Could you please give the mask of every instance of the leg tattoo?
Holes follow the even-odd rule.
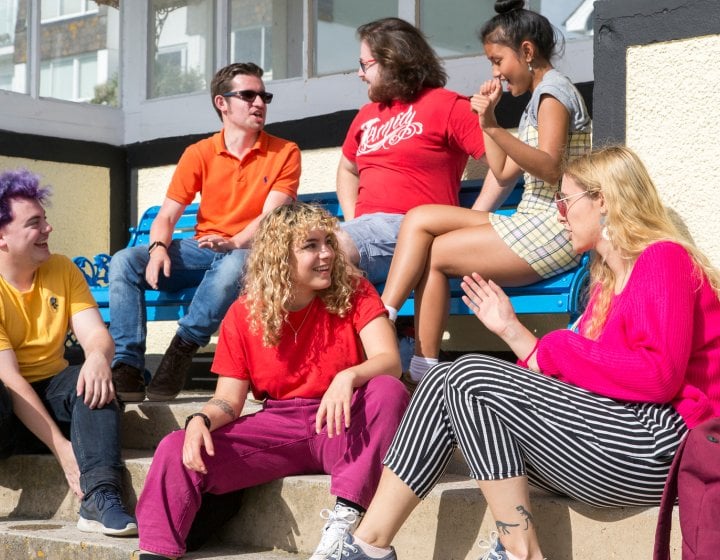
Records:
[[[509,535],[510,533],[509,528],[513,527],[517,527],[520,525],[518,524],[514,524],[508,523],[501,521],[496,521],[496,526],[498,530],[498,532],[502,535]]]
[[[525,530],[528,530],[531,522],[534,523],[532,515],[524,506],[520,505],[515,508],[523,517],[525,522]]]

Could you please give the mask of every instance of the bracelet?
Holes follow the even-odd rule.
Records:
[[[201,417],[203,420],[207,429],[210,430],[211,425],[211,421],[209,417],[205,413],[201,412],[196,412],[189,415],[186,419],[184,429],[186,429],[190,421],[195,417]]]
[[[540,339],[538,338],[533,348],[530,352],[525,359],[518,359],[517,364],[518,365],[524,368],[528,368],[528,363],[532,357],[536,354],[539,345]]]
[[[148,250],[149,255],[156,247],[160,246],[166,249],[167,251],[168,247],[167,246],[164,242],[160,241],[154,241],[149,245]]]

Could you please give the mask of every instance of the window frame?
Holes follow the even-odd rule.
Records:
[[[26,74],[27,94],[3,90],[0,111],[6,130],[103,142],[114,145],[122,145],[159,138],[207,133],[218,129],[220,125],[207,91],[147,99],[148,25],[137,25],[138,21],[148,22],[149,2],[123,2],[120,12],[120,108],[39,97],[39,72],[40,0],[20,0],[28,2],[28,68]],[[322,76],[314,76],[313,59],[314,38],[312,17],[315,0],[302,0],[302,69],[300,77],[274,80],[268,87],[277,95],[268,113],[268,123],[286,121],[356,109],[367,102],[367,88],[356,76],[356,70]],[[489,75],[490,67],[483,55],[443,59],[450,78],[448,87],[457,91],[470,93],[476,90],[483,76]],[[576,82],[593,81],[593,39],[567,41],[565,55],[557,67]],[[230,23],[227,17],[231,0],[214,0],[214,67],[218,68],[228,63],[230,55]],[[419,0],[398,0],[398,16],[413,22],[419,21]]]

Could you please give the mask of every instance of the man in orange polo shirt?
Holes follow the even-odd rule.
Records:
[[[300,152],[296,144],[270,135],[263,131],[268,104],[273,95],[265,91],[262,69],[253,63],[235,63],[220,69],[213,78],[210,91],[213,105],[224,125],[221,131],[188,147],[179,161],[161,208],[151,228],[149,245],[123,249],[112,257],[110,267],[110,331],[116,346],[112,369],[117,395],[125,402],[140,402],[147,396],[151,400],[169,400],[175,398],[184,385],[186,373],[198,348],[206,345],[239,292],[244,263],[252,237],[261,219],[267,212],[296,198],[300,172]],[[147,389],[143,379],[146,331],[144,291],[150,289],[173,291],[194,286],[198,287],[187,314],[179,320],[177,331]],[[172,240],[174,227],[187,205],[192,203],[198,192],[201,196],[195,238]]]

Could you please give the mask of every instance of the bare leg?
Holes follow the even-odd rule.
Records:
[[[519,560],[542,560],[543,556],[539,544],[530,505],[527,477],[516,477],[507,479],[477,482],[487,502],[496,523],[498,533],[501,541],[506,550]]]
[[[520,560],[542,560],[543,556],[538,541],[530,506],[529,491],[526,477],[517,477],[509,479],[477,482],[485,498],[496,523],[503,547]],[[410,488],[388,468],[384,468],[377,491],[366,513],[354,535],[363,541],[376,547],[385,548],[389,547],[400,529],[420,501]]]
[[[368,509],[359,526],[354,533],[360,539],[376,547],[385,548],[389,547],[397,533],[415,507],[419,504],[420,500],[406,484],[389,469],[384,467],[378,488]]]
[[[360,254],[351,236],[341,228],[337,227],[335,231],[340,249],[344,252],[348,259],[349,263],[357,267],[360,261]]]
[[[431,247],[425,273],[416,289],[415,300],[416,346],[415,355],[437,359],[448,313],[447,307],[449,298],[448,277],[458,277],[475,272],[504,286],[526,285],[537,281],[541,278],[527,263],[513,252],[497,234],[490,224],[461,228],[436,237]]]
[[[474,226],[488,223],[488,213],[469,209],[445,205],[423,205],[410,210],[404,218],[399,232],[397,244],[382,297],[384,303],[397,309],[401,307],[411,292],[418,285],[423,275],[431,246],[435,237],[460,228]]]

